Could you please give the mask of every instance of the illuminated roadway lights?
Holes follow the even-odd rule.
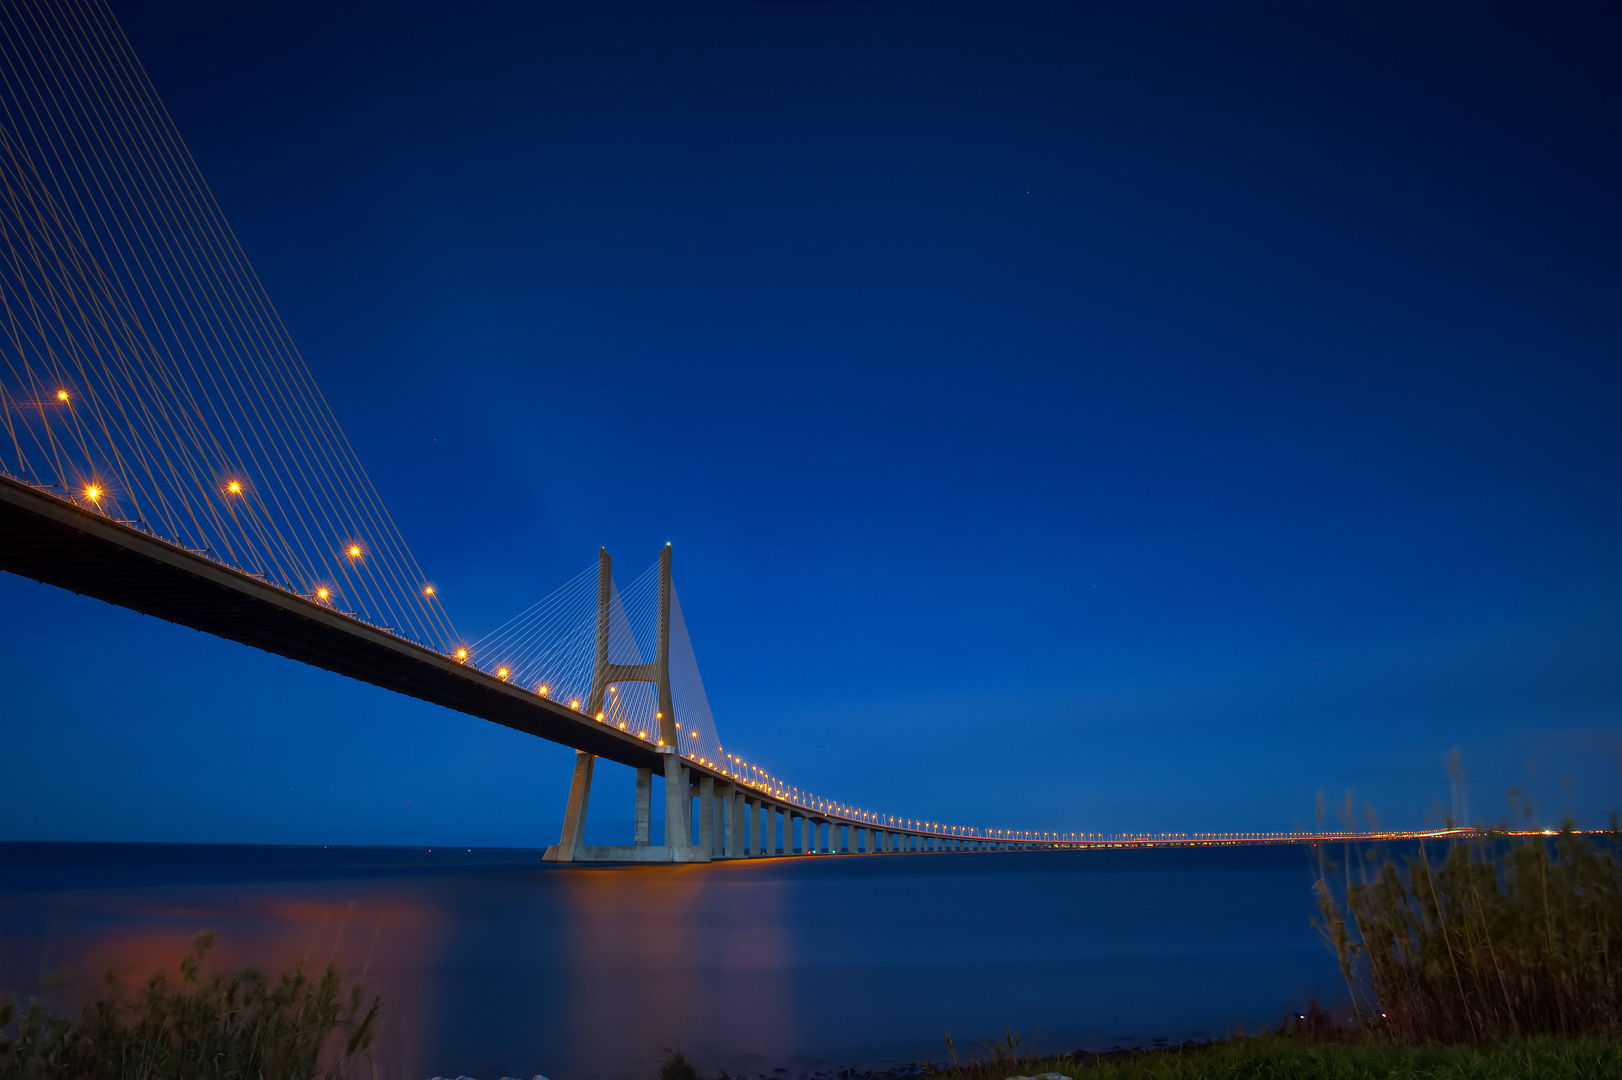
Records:
[[[103,493],[102,489],[98,484],[92,483],[84,487],[84,496],[94,504],[98,505]]]
[[[314,595],[316,600],[320,602],[325,603],[330,600],[330,590],[324,586],[316,588]]]
[[[459,647],[454,652],[453,657],[460,663],[465,664],[469,658],[469,652],[467,648],[463,647]]]
[[[69,393],[64,389],[59,389],[55,395],[57,401],[67,403],[70,399]]]

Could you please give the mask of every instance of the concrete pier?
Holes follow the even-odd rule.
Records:
[[[699,779],[698,788],[698,796],[700,808],[698,850],[706,861],[713,858],[715,850],[715,780],[706,774]]]
[[[726,858],[741,858],[745,853],[745,828],[747,809],[744,797],[737,784],[728,785],[728,797],[726,801],[729,820],[725,850]]]
[[[652,770],[648,769],[636,769],[635,795],[634,845],[638,847],[648,847],[651,841],[651,814]]]

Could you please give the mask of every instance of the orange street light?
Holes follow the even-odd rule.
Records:
[[[98,502],[102,494],[102,490],[97,484],[90,484],[84,490],[84,495],[93,502]]]

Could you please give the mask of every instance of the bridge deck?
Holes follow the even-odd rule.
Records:
[[[634,767],[662,770],[661,755],[644,741],[588,719],[584,715],[365,622],[8,477],[0,476],[0,570],[8,571],[383,687]]]
[[[341,674],[630,766],[664,772],[662,755],[646,741],[594,721],[584,715],[376,626],[0,473],[0,569]],[[816,822],[871,828],[884,826],[807,806],[744,786],[749,797]],[[686,759],[695,778],[708,774],[724,784],[733,782],[719,770]],[[891,826],[898,833],[921,836],[923,831]]]

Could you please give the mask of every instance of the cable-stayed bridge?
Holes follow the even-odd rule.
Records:
[[[454,626],[432,577],[416,561],[294,343],[107,4],[2,3],[0,15],[0,568],[308,663],[569,746],[578,752],[561,838],[549,858],[681,862],[798,852],[879,852],[1293,840],[1296,834],[1114,835],[987,829],[894,814],[806,791],[721,743],[675,589],[669,549],[621,589],[607,555],[492,633],[470,638]],[[588,847],[582,840],[594,770],[599,758],[637,770],[635,831],[621,847]],[[653,842],[654,779],[662,781],[664,836]]]
[[[670,550],[621,591],[607,557],[491,634],[473,641],[456,629],[431,578],[416,561],[326,402],[129,43],[106,4],[22,3],[0,8],[0,568],[267,650],[569,745],[579,752],[558,859],[605,858],[693,861],[754,851],[931,849],[992,834],[862,809],[801,790],[723,747],[713,721],[671,574]],[[637,769],[637,830],[622,849],[587,849],[581,841],[593,770],[599,757]],[[651,842],[653,777],[664,781],[666,837]]]

